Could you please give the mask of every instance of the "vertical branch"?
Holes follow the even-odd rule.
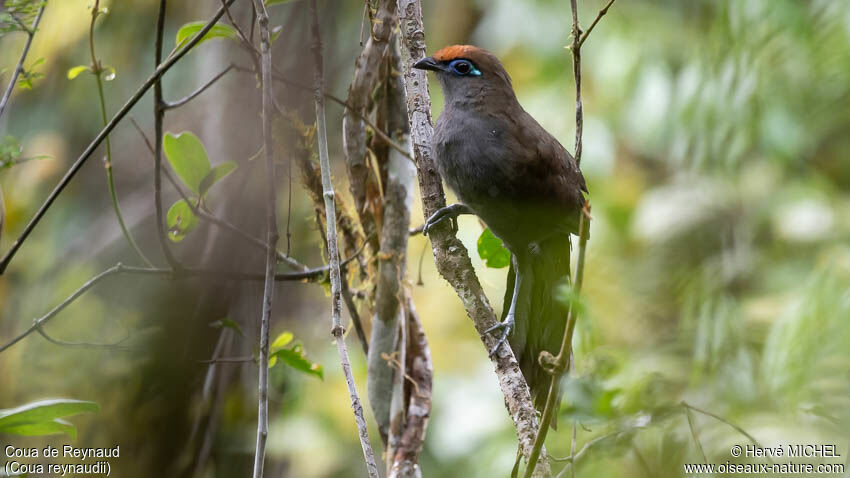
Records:
[[[433,367],[430,351],[422,325],[408,291],[406,299],[407,356],[405,380],[409,383],[408,392],[408,401],[404,425],[399,442],[390,458],[392,464],[388,478],[418,478],[422,475],[418,462],[424,443],[426,430],[431,408]]]
[[[109,192],[113,209],[123,235],[131,247],[147,266],[153,267],[153,265],[144,254],[128,230],[123,217],[119,204],[114,181],[114,176],[111,152],[111,143],[108,135],[105,139],[106,154],[105,167]],[[102,75],[105,70],[96,55],[95,51],[94,32],[96,21],[100,14],[100,10],[99,6],[100,0],[95,0],[92,11],[89,33],[89,46],[92,64],[92,72],[95,77],[103,126],[105,127],[108,122]]]
[[[582,154],[583,116],[583,108],[581,96],[581,63],[580,46],[582,33],[579,25],[577,7],[577,0],[570,0],[572,15],[572,44],[570,48],[573,56],[573,68],[576,91],[575,110],[576,128],[575,147],[574,156],[577,166],[580,166]]]
[[[31,26],[26,32],[28,36],[25,45],[15,69],[12,74],[10,81],[0,101],[0,117],[2,117],[20,73],[24,71],[24,64],[44,10],[46,6],[47,1],[45,0],[39,9]]]
[[[382,224],[381,251],[379,255],[381,273],[379,277],[376,307],[382,304],[380,297],[388,291],[394,292],[392,304],[398,308],[400,338],[397,349],[398,365],[392,388],[387,453],[389,478],[419,478],[422,474],[418,461],[423,445],[431,408],[432,365],[429,345],[411,297],[407,277],[408,238],[416,172],[415,164],[404,154],[410,152],[410,138],[404,84],[398,72],[403,69],[398,34],[391,41],[390,59],[385,78],[386,87],[385,110],[388,131],[394,141],[403,146],[404,151],[388,148],[386,189],[384,195],[384,212]]]
[[[528,461],[525,477],[530,477],[532,470],[541,453],[557,400],[559,379],[570,369],[572,353],[572,339],[579,312],[577,304],[583,283],[586,248],[591,217],[589,202],[585,202],[580,218],[579,231],[578,261],[574,282],[572,286],[572,302],[569,307],[567,323],[558,355],[554,357],[547,353],[542,353],[540,359],[549,369],[552,376],[541,421],[541,425],[534,442],[534,447]],[[582,34],[578,19],[577,0],[570,0],[572,15],[572,43],[570,47],[573,55],[573,69],[576,86],[576,133],[574,157],[578,166],[580,164],[582,149],[583,113],[581,94],[581,47],[589,34],[615,1],[610,0],[597,16],[586,33]],[[571,455],[575,458],[575,428]]]
[[[366,45],[356,60],[354,76],[349,87],[343,118],[343,142],[350,183],[350,188],[358,214],[367,240],[372,248],[373,252],[379,249],[379,225],[374,211],[370,210],[369,195],[370,188],[376,188],[375,180],[367,162],[366,127],[365,117],[374,90],[380,80],[381,62],[386,55],[393,28],[396,5],[394,0],[381,0],[377,5],[374,21],[370,23],[370,36]]]
[[[572,353],[572,339],[578,315],[578,308],[575,303],[569,306],[567,322],[558,355],[554,357],[545,353],[541,353],[541,361],[550,368],[551,377],[545,406],[541,420],[540,428],[535,438],[534,447],[528,461],[528,466],[524,476],[528,478],[532,476],[532,470],[540,456],[556,405],[560,380],[564,373],[569,370]],[[579,295],[583,284],[586,245],[589,233],[590,211],[587,201],[580,216],[579,235],[578,262],[574,282],[572,286],[572,296],[574,303]]]
[[[375,478],[379,476],[375,458],[370,442],[362,405],[356,389],[344,337],[344,328],[341,322],[341,280],[336,223],[335,196],[331,176],[326,134],[323,87],[323,66],[321,38],[319,28],[316,0],[311,0],[313,42],[312,46],[315,66],[314,98],[316,107],[318,144],[322,183],[326,214],[328,256],[330,264],[330,269],[332,316],[332,334],[335,339],[347,385],[369,476]],[[254,1],[258,3],[258,9],[263,11],[265,7],[259,0]],[[271,83],[271,75],[269,71],[268,80]]]
[[[268,26],[269,18],[263,0],[254,0],[257,11],[257,25],[260,33],[261,55],[262,111],[262,127],[267,180],[266,221],[267,228],[265,276],[260,335],[258,391],[258,423],[253,478],[261,478],[263,474],[266,442],[268,433],[268,397],[269,341],[270,318],[274,297],[274,277],[276,261],[276,245],[279,238],[276,215],[276,187],[274,153],[274,143],[272,135],[272,117],[274,113],[272,71],[271,40]]]
[[[164,256],[172,269],[181,269],[182,267],[172,253],[164,227],[164,221],[162,207],[161,168],[163,149],[163,120],[166,104],[164,100],[160,75],[154,83],[154,119],[155,139],[154,146],[155,150],[154,159],[154,200],[158,237]],[[158,68],[162,61],[162,55],[164,32],[164,24],[167,4],[167,0],[161,0],[158,13],[155,46],[155,63]]]
[[[406,94],[408,114],[424,213],[426,218],[445,205],[445,198],[440,177],[436,169],[431,148],[433,132],[427,79],[425,72],[411,68],[413,64],[425,56],[424,28],[419,0],[398,0],[399,23],[404,43],[403,77]],[[446,225],[436,225],[431,240],[437,268],[440,273],[453,287],[461,300],[468,315],[472,320],[487,350],[495,347],[497,339],[484,331],[498,323],[496,317],[476,276],[466,249]],[[516,429],[520,448],[524,456],[530,455],[538,428],[537,417],[526,381],[512,352],[508,347],[502,347],[491,357],[509,413]],[[549,465],[545,458],[537,466],[539,475],[549,475]]]

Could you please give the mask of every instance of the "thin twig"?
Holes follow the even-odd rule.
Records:
[[[562,458],[551,456],[549,458],[554,461],[559,462],[566,462],[566,466],[557,474],[555,478],[565,478],[567,471],[574,472],[577,463],[587,454],[590,449],[599,443],[610,438],[621,436],[631,431],[629,430],[625,431],[621,430],[597,437],[589,441],[577,452],[571,452],[571,456]]]
[[[229,21],[236,31],[244,47],[249,50],[252,55],[256,57],[260,54],[254,46],[252,42],[248,40],[244,33],[232,16],[230,10],[224,2],[224,0],[221,0],[222,5],[225,7],[225,13]],[[252,22],[253,24],[253,17]]]
[[[185,268],[178,271],[166,268],[154,268],[125,266],[120,263],[102,272],[91,279],[64,300],[59,305],[43,316],[35,320],[32,326],[11,340],[0,348],[1,353],[35,331],[37,327],[47,322],[91,288],[104,279],[113,275],[124,273],[142,275],[163,276],[175,280],[182,280],[194,278],[216,278],[224,280],[257,281],[265,280],[265,275],[213,268],[205,269],[193,269]],[[275,274],[273,279],[277,282],[294,281],[314,281],[325,276],[329,269],[329,265],[302,272],[282,273]],[[352,256],[341,264],[345,264],[356,258]]]
[[[127,114],[132,108],[158,80],[166,72],[192,49],[218,21],[224,13],[224,9],[220,8],[201,30],[179,50],[162,63],[158,65],[154,71],[136,91],[98,134],[65,174],[33,217],[25,227],[23,231],[0,262],[0,275],[3,274],[16,253],[55,201],[105,138]],[[236,0],[226,0],[229,6]]]
[[[528,460],[528,464],[524,476],[530,478],[536,463],[539,458],[553,416],[555,412],[555,405],[559,392],[558,385],[562,376],[571,366],[572,340],[579,312],[577,306],[571,304],[568,311],[567,322],[558,355],[551,362],[551,379],[543,413],[541,418],[540,427],[535,438],[534,446]],[[589,232],[589,225],[591,217],[589,204],[586,202],[580,216],[579,231],[578,262],[574,281],[572,285],[572,292],[577,299],[583,284],[586,246]]]
[[[713,418],[731,427],[747,438],[758,448],[765,448],[756,438],[741,427],[718,415],[708,411],[695,407],[684,401],[680,404],[688,410],[692,410],[699,413]],[[770,456],[765,457],[772,463],[774,462]]]
[[[227,73],[235,67],[232,63],[222,71],[214,76],[209,81],[185,97],[173,102],[165,102],[164,109],[167,110],[180,107],[184,105],[202,93],[216,82]]]
[[[691,409],[685,405],[684,407],[687,420],[691,434],[700,454],[702,457],[705,464],[709,464],[708,463],[707,457],[701,443],[696,429],[694,425],[692,416]]]
[[[256,357],[250,356],[244,357],[226,357],[210,359],[202,360],[198,360],[198,363],[204,364],[225,363],[246,363],[251,362],[256,363],[257,361]]]
[[[265,278],[260,333],[259,357],[257,437],[253,473],[254,478],[262,478],[268,432],[268,384],[270,320],[274,299],[274,270],[276,262],[276,247],[279,237],[276,214],[277,194],[275,173],[274,140],[272,136],[273,107],[272,57],[268,15],[265,4],[262,0],[254,0],[257,10],[257,26],[259,30],[261,50],[262,106],[262,133],[266,166],[266,224],[267,228]]]
[[[383,140],[391,147],[399,152],[412,161],[415,161],[410,152],[396,142],[384,131],[376,125],[365,115],[344,100],[328,92],[323,93],[325,98],[356,114],[362,120]],[[307,86],[285,77],[275,68],[274,80],[301,89],[312,90],[312,87]],[[237,70],[245,72],[251,71],[250,69],[242,67],[236,67]]]
[[[571,304],[568,313],[567,323],[558,355],[552,359],[549,355],[552,376],[540,425],[525,474],[526,478],[530,477],[546,438],[559,392],[558,385],[563,374],[570,369],[572,354],[572,339],[579,312],[576,304]],[[580,164],[582,153],[583,113],[581,94],[581,44],[613,2],[613,0],[602,10],[583,38],[578,19],[577,0],[570,0],[572,19],[572,41],[573,69],[576,88],[576,132],[574,156],[577,168]],[[574,300],[578,298],[583,283],[586,248],[591,217],[589,203],[586,201],[580,215],[578,261],[573,287]]]
[[[311,0],[314,66],[315,70],[314,97],[317,121],[317,135],[323,192],[326,214],[328,258],[330,262],[332,333],[335,339],[351,402],[369,477],[377,478],[379,474],[373,450],[370,442],[362,405],[357,392],[344,338],[344,328],[341,322],[341,281],[336,224],[335,197],[331,176],[326,133],[323,87],[323,69],[322,48],[316,0]],[[267,79],[271,80],[270,71]]]
[[[22,25],[23,29],[28,35],[25,45],[15,69],[12,74],[10,81],[0,101],[0,117],[2,117],[12,92],[19,76],[24,71],[24,64],[41,18],[48,0],[45,0],[39,9],[30,28]],[[12,15],[15,20],[18,21],[16,17]],[[3,269],[0,269],[1,274]]]
[[[576,166],[580,167],[582,152],[583,114],[583,107],[581,95],[581,56],[580,52],[581,46],[580,41],[582,33],[578,19],[578,12],[576,0],[570,0],[572,15],[572,41],[571,50],[573,58],[573,66],[574,78],[576,89],[575,115],[576,125],[576,135],[574,157],[576,162]]]
[[[122,214],[118,200],[114,177],[110,138],[106,135],[105,142],[106,151],[105,168],[109,192],[112,206],[121,230],[122,234],[131,247],[147,266],[153,267],[152,262],[148,259],[134,239],[127,227]],[[102,75],[105,70],[96,55],[94,37],[94,31],[97,19],[100,15],[99,0],[95,0],[92,10],[89,32],[89,47],[92,64],[91,68],[96,81],[102,124],[105,128],[108,121]]]
[[[589,35],[603,16],[607,13],[609,8],[611,7],[615,0],[609,0],[605,7],[601,9],[594,20],[590,26],[587,30],[581,37],[578,43],[578,48],[582,48],[581,47]]]
[[[348,280],[341,280],[341,290],[342,296],[348,310],[357,335],[363,349],[364,355],[368,355],[369,346],[362,323],[362,321],[348,283]]]
[[[56,339],[51,336],[40,326],[36,328],[36,332],[48,341],[56,345],[68,347],[91,348],[118,349],[127,349],[127,347],[123,347],[120,345],[129,339],[129,335],[114,343],[102,343],[74,342]]]
[[[183,267],[171,251],[168,237],[165,228],[162,203],[161,178],[163,147],[163,123],[165,111],[165,103],[160,75],[155,81],[154,88],[154,129],[155,133],[154,148],[154,205],[158,240],[164,256],[171,269],[179,269]],[[167,0],[161,0],[157,20],[155,45],[154,52],[156,66],[162,62],[165,17]],[[227,12],[227,5],[223,3],[220,11]],[[198,36],[203,34],[199,32]]]

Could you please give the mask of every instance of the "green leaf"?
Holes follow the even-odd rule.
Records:
[[[173,242],[180,242],[198,225],[199,221],[189,204],[184,199],[180,199],[172,205],[167,214],[168,236]],[[197,200],[191,199],[194,207],[197,207]]]
[[[320,364],[313,363],[306,359],[304,355],[303,348],[299,343],[293,347],[288,349],[280,349],[271,354],[269,366],[272,367],[279,359],[287,365],[303,373],[316,376],[323,380],[323,370]],[[273,363],[271,359],[275,359]]]
[[[88,412],[94,413],[99,411],[99,407],[95,402],[66,399],[55,399],[35,402],[12,409],[0,410],[0,433],[30,436],[64,433],[76,439],[76,430],[73,425],[60,419],[66,417]]]
[[[244,337],[245,336],[240,326],[237,322],[232,319],[227,317],[210,323],[210,326],[214,328],[229,328],[235,331],[240,335]]]
[[[71,439],[76,440],[77,436],[77,431],[75,425],[60,419],[49,420],[49,421],[29,423],[25,423],[4,427],[0,433],[24,436],[39,436],[60,434],[64,434],[70,437]]]
[[[266,0],[265,2],[266,6],[271,6],[276,5],[289,3],[295,0]]]
[[[479,257],[484,260],[487,267],[494,268],[503,268],[509,266],[511,257],[510,253],[503,245],[501,240],[497,237],[487,228],[481,234],[477,242],[477,246]]]
[[[84,65],[78,65],[68,70],[67,77],[70,81],[74,79],[80,74],[85,71],[90,71],[89,67]]]
[[[203,197],[210,188],[215,184],[235,170],[238,164],[234,161],[227,161],[213,168],[202,180],[199,187],[199,194]]]
[[[291,332],[285,331],[278,336],[271,344],[270,349],[273,352],[286,346],[292,341],[294,337]]]
[[[190,132],[183,132],[176,135],[167,132],[162,142],[164,151],[169,162],[176,173],[188,188],[194,192],[199,193],[201,183],[211,170],[211,165],[204,147],[200,140]]]
[[[178,31],[176,38],[176,47],[179,47],[202,30],[207,23],[203,21],[185,23]],[[222,24],[216,24],[205,34],[198,44],[200,44],[208,40],[216,38],[227,38],[234,39],[238,36],[236,30],[232,27]]]

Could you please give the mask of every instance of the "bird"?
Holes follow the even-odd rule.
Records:
[[[462,214],[475,214],[500,239],[511,254],[501,322],[485,332],[498,334],[498,344],[489,352],[496,355],[507,339],[530,389],[535,408],[543,411],[551,377],[537,359],[542,351],[558,354],[566,323],[566,311],[555,298],[556,288],[570,278],[570,236],[578,234],[579,220],[588,192],[585,180],[573,156],[520,105],[507,70],[493,53],[472,45],[452,45],[416,62],[414,68],[435,72],[444,94],[444,108],[435,125],[431,146],[437,168],[442,178],[460,201],[436,211],[426,221],[423,231],[426,235],[438,223],[449,218],[456,229],[456,217]]]

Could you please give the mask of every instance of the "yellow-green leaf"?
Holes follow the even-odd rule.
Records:
[[[294,337],[291,332],[286,331],[280,334],[272,343],[269,349],[274,350],[285,347],[287,345],[292,341]]]
[[[502,268],[507,267],[510,263],[510,253],[503,245],[501,240],[497,237],[487,228],[481,234],[477,242],[477,248],[480,258],[484,260],[487,267],[494,268]]]
[[[166,133],[163,142],[164,151],[169,162],[176,173],[191,191],[199,193],[201,183],[211,170],[210,162],[204,147],[200,140],[190,132],[183,132],[177,135]]]
[[[84,65],[78,65],[68,70],[67,74],[67,78],[71,80],[75,79],[78,75],[85,71],[90,71],[89,67]]]
[[[184,199],[180,199],[172,205],[167,214],[168,238],[174,242],[180,242],[197,226],[199,221],[189,204]],[[193,200],[193,206],[197,206],[197,202]]]
[[[323,370],[321,365],[307,360],[304,353],[303,348],[299,343],[293,347],[288,349],[281,349],[272,353],[269,364],[270,367],[277,363],[277,359],[294,369],[306,374],[313,375],[323,379]]]
[[[176,47],[180,47],[184,43],[197,34],[206,26],[206,22],[202,21],[185,23],[178,31],[176,38]],[[228,38],[233,39],[237,37],[237,33],[234,28],[223,24],[216,24],[207,32],[198,44],[202,43],[211,39],[218,38]]]
[[[199,194],[203,197],[209,189],[211,187],[232,172],[237,168],[237,163],[234,161],[226,161],[211,169],[209,173],[203,178],[199,186]]]

